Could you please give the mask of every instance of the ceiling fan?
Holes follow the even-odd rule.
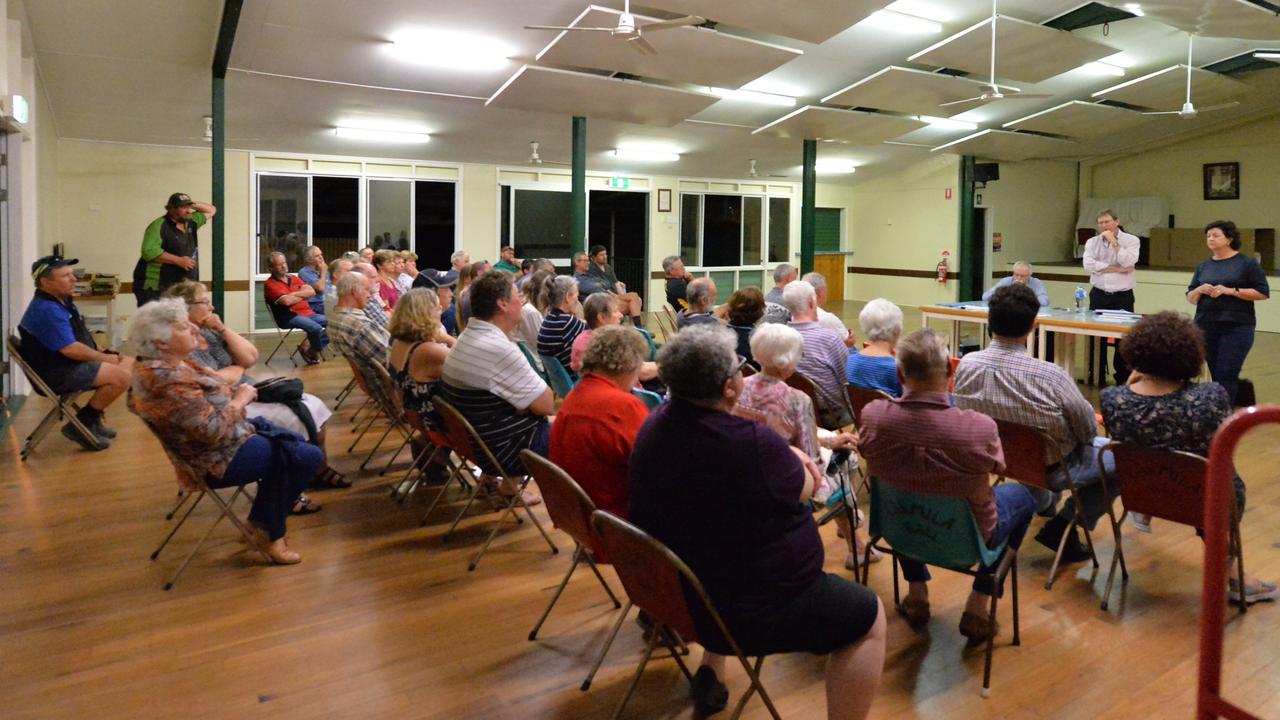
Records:
[[[1048,98],[1053,96],[1046,94],[1024,94],[1019,89],[1009,86],[1001,86],[996,83],[996,41],[998,10],[998,0],[992,0],[991,35],[990,82],[982,86],[983,91],[980,95],[960,100],[940,104],[939,108],[970,103],[984,103],[1006,98],[1031,99]]]
[[[1186,120],[1194,119],[1200,112],[1210,112],[1239,105],[1238,101],[1234,101],[1197,109],[1193,103],[1191,97],[1192,71],[1193,71],[1192,58],[1193,34],[1188,33],[1188,49],[1187,70],[1185,102],[1179,110],[1171,111],[1164,111],[1144,112],[1143,115],[1176,115]]]
[[[540,142],[535,140],[529,142],[530,153],[526,160],[514,164],[527,165],[536,167],[545,166],[543,165],[570,167],[572,163],[549,160],[544,160],[539,153]]]
[[[643,33],[681,27],[700,25],[706,22],[706,18],[694,15],[689,15],[674,19],[641,24],[637,24],[635,17],[629,11],[629,0],[624,0],[624,8],[618,19],[617,27],[587,27],[528,25],[524,29],[567,31],[608,32],[614,37],[623,38],[629,46],[644,54],[657,55],[657,50],[642,37]]]

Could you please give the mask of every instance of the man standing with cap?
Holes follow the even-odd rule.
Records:
[[[23,357],[57,394],[94,390],[91,400],[77,413],[77,420],[92,432],[93,437],[84,437],[70,422],[62,428],[62,434],[88,450],[105,450],[117,433],[103,424],[103,411],[128,388],[131,379],[133,360],[111,351],[99,351],[72,299],[75,282],[73,266],[79,261],[54,255],[41,258],[32,265],[32,277],[38,288],[19,325]]]
[[[164,289],[182,280],[199,281],[197,229],[216,216],[217,209],[211,204],[193,201],[186,193],[173,193],[166,204],[166,214],[152,222],[144,233],[140,258],[133,272],[133,290],[139,306],[158,298]]]

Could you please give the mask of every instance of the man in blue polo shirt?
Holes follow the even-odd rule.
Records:
[[[71,423],[63,427],[62,434],[88,450],[104,450],[117,433],[103,423],[103,411],[128,388],[131,379],[133,360],[112,351],[99,351],[72,299],[75,281],[73,266],[79,261],[54,255],[40,258],[32,265],[32,276],[37,285],[37,290],[19,325],[23,357],[57,394],[93,390],[89,403],[78,412],[77,418],[94,436],[85,438]]]

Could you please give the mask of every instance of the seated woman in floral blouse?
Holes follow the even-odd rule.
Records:
[[[166,289],[162,296],[168,298],[179,298],[185,302],[189,320],[198,327],[203,341],[191,354],[191,358],[214,371],[216,375],[235,385],[243,383],[252,385],[256,381],[246,373],[259,361],[259,351],[248,339],[226,326],[214,311],[205,284],[194,281],[182,281]],[[310,484],[313,488],[347,488],[352,484],[343,475],[327,464],[326,431],[332,412],[322,400],[313,394],[304,392],[301,399],[316,429],[316,443],[326,460]],[[246,406],[246,417],[259,417],[287,430],[308,437],[308,429],[295,412],[286,405],[280,403],[255,401]],[[294,510],[294,514],[308,514],[320,510],[320,505],[304,495]]]
[[[1194,383],[1204,364],[1205,342],[1201,332],[1193,323],[1178,313],[1166,311],[1143,317],[1119,345],[1123,358],[1133,370],[1126,385],[1106,388],[1101,392],[1101,407],[1104,422],[1113,440],[1132,443],[1155,449],[1184,451],[1207,457],[1212,436],[1231,412],[1231,404],[1224,388],[1215,382]],[[1272,599],[1278,594],[1276,585],[1245,575],[1245,598],[1248,603]],[[1242,517],[1245,505],[1245,485],[1237,474],[1233,479],[1237,511]],[[1149,517],[1130,514],[1134,527],[1150,533]],[[1236,578],[1230,578],[1231,594],[1236,595]]]
[[[803,339],[798,331],[786,325],[775,323],[759,325],[749,337],[754,360],[763,368],[760,372],[744,379],[742,391],[731,414],[763,423],[773,429],[793,447],[804,453],[815,464],[814,471],[824,478],[823,485],[815,489],[814,500],[821,502],[830,497],[834,489],[825,482],[825,475],[818,470],[819,464],[826,466],[820,449],[841,450],[856,450],[857,437],[850,433],[819,433],[811,399],[803,392],[787,385],[786,380],[794,373],[803,353]],[[842,535],[849,533],[843,515],[836,515]],[[873,559],[879,559],[878,553],[873,553]]]
[[[159,439],[178,473],[183,489],[231,487],[257,481],[259,485],[248,519],[257,531],[256,541],[276,564],[293,564],[301,561],[301,556],[286,544],[286,519],[294,502],[323,461],[319,448],[304,442],[287,442],[287,452],[276,453],[276,443],[260,433],[284,432],[259,419],[256,425],[246,420],[245,407],[256,398],[256,389],[250,384],[233,385],[189,356],[200,345],[200,330],[188,320],[186,306],[180,299],[168,298],[146,304],[135,313],[129,338],[139,353],[128,398],[128,408],[145,421]]]

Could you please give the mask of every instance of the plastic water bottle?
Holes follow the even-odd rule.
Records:
[[[1075,308],[1077,312],[1083,312],[1084,308],[1085,292],[1081,285],[1077,285],[1075,292]]]

